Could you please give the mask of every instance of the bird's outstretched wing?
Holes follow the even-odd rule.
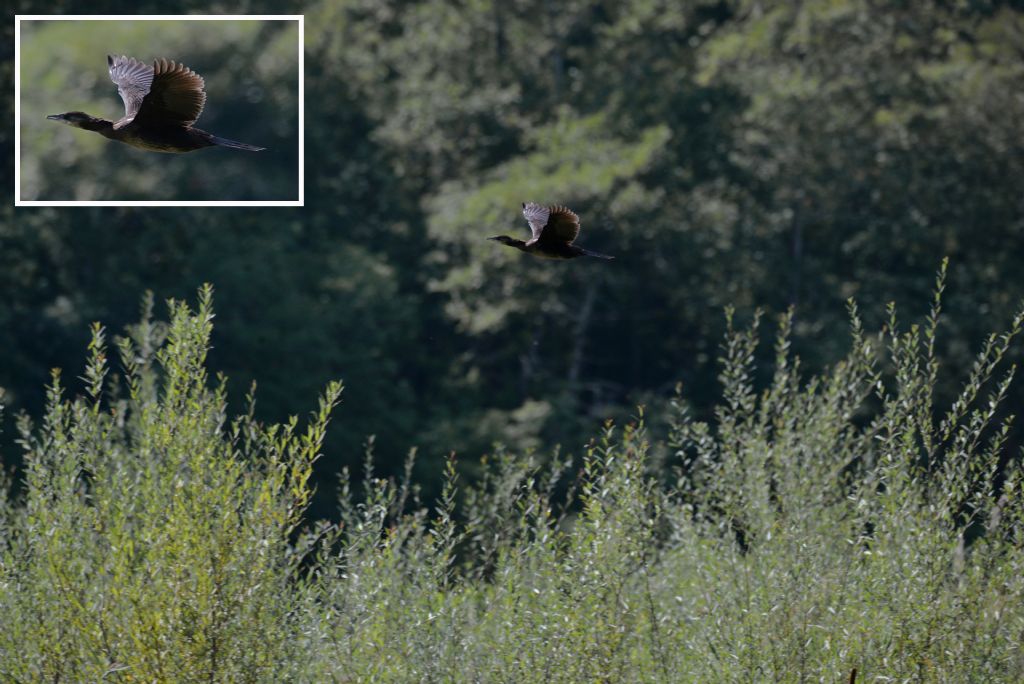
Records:
[[[548,208],[534,203],[523,203],[523,214],[531,228],[533,242],[539,239],[549,219],[549,212]]]
[[[115,124],[115,128],[121,128],[135,120],[171,125],[190,126],[199,118],[206,100],[203,78],[183,65],[164,59],[155,60],[152,67],[125,56],[107,56],[111,80],[116,84],[125,105],[125,117]]]
[[[168,124],[190,126],[199,118],[206,100],[205,83],[203,78],[185,66],[166,59],[154,60],[152,84],[139,109],[138,118]]]
[[[578,235],[580,227],[578,216],[566,207],[556,205],[547,209],[548,219],[540,238],[545,241],[571,244]]]
[[[150,91],[154,78],[154,68],[125,56],[114,56],[108,55],[108,68],[110,77],[117,87],[125,107],[125,115],[115,127],[120,128],[132,121],[138,113],[144,99]]]

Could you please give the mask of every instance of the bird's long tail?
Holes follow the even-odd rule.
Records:
[[[584,249],[582,253],[586,256],[592,257],[609,260],[612,260],[616,257],[612,256],[603,254]]]
[[[251,145],[216,136],[211,136],[211,141],[216,145],[234,149],[249,151],[262,151],[266,148]]]

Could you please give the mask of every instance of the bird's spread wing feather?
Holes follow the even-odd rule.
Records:
[[[199,118],[206,100],[205,83],[203,78],[185,66],[166,59],[154,60],[152,84],[139,109],[138,118],[160,123],[190,126]]]
[[[548,214],[547,223],[540,238],[546,241],[571,244],[578,235],[580,227],[578,216],[566,207],[555,205],[544,211]]]
[[[125,56],[108,56],[108,67],[110,78],[116,85],[125,107],[125,115],[116,127],[122,127],[132,121],[137,114],[145,97],[150,92],[154,77],[154,68]]]
[[[532,234],[532,240],[535,241],[539,239],[549,218],[549,212],[548,208],[534,203],[523,203],[523,214],[531,228]]]

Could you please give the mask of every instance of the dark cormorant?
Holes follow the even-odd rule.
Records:
[[[605,259],[613,259],[614,257],[590,251],[573,244],[579,232],[580,226],[578,216],[566,207],[558,206],[545,207],[534,203],[523,203],[523,214],[530,226],[532,233],[532,239],[525,241],[503,235],[487,238],[518,249],[526,253],[545,258],[558,259],[570,259],[582,256],[587,256]]]
[[[77,111],[46,117],[75,127],[97,132],[110,139],[120,141],[144,150],[171,153],[183,153],[211,146],[219,146],[250,151],[259,151],[266,149],[222,138],[192,126],[199,117],[206,100],[203,78],[183,65],[164,59],[155,60],[151,67],[127,56],[108,56],[109,76],[117,86],[125,107],[125,115],[115,123]]]

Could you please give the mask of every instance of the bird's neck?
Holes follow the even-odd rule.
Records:
[[[113,122],[100,118],[94,117],[90,117],[87,119],[76,123],[75,126],[82,129],[92,131],[98,132],[105,134],[113,130]]]

